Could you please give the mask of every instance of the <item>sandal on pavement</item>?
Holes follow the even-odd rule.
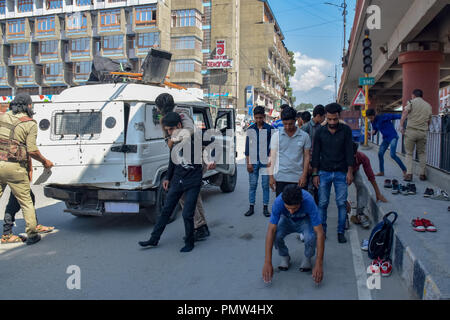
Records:
[[[424,227],[423,219],[417,218],[418,219],[413,219],[411,223],[413,227],[413,230],[419,232],[425,232],[426,230],[425,225]]]
[[[1,240],[1,244],[19,243],[21,243],[25,241],[20,237],[16,235],[8,234],[10,235],[2,235]]]
[[[52,227],[44,226],[39,224],[39,225],[36,226],[36,231],[39,233],[49,233],[51,232],[56,228]]]
[[[436,232],[437,230],[437,229],[431,221],[426,219],[422,219],[421,221],[423,225],[424,226],[426,231],[431,232]]]

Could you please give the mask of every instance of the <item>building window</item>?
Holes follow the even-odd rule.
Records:
[[[77,54],[75,55],[85,54],[89,54],[90,48],[90,38],[80,38],[78,39],[72,39],[71,42],[71,55]]]
[[[5,14],[5,1],[7,0],[0,0],[0,14]]]
[[[16,43],[11,45],[11,52],[13,57],[18,57],[27,56],[28,54],[29,47],[29,43]]]
[[[172,11],[172,27],[195,27],[202,28],[202,19],[201,15],[199,11],[194,9],[185,9],[187,10],[182,10]]]
[[[62,8],[63,6],[63,0],[47,0],[46,3],[46,8],[49,9],[55,9]]]
[[[172,42],[171,46],[173,50],[193,49],[200,50],[201,50],[201,42],[196,38],[192,36],[187,36],[189,37],[182,37],[172,38]]]
[[[74,68],[73,71],[75,80],[80,81],[87,81],[90,75],[91,70],[92,62],[88,61],[84,62],[78,62],[74,64]]]
[[[41,34],[44,33],[53,33],[55,30],[55,17],[46,17],[44,18],[37,18],[36,27],[36,32]]]
[[[54,55],[58,53],[58,40],[53,40],[49,41],[43,41],[39,43],[40,49],[40,53],[42,56],[47,55]]]
[[[17,81],[22,82],[32,82],[33,74],[32,76],[33,70],[32,65],[22,65],[16,67],[16,74],[15,74]]]
[[[79,6],[93,5],[93,0],[77,0],[76,2],[78,7]]]
[[[8,33],[9,35],[13,35],[24,34],[25,30],[25,21],[24,19],[20,19],[18,20],[11,20],[7,22],[8,26]]]
[[[44,72],[45,80],[50,81],[60,81],[63,79],[63,75],[62,64],[60,63],[53,63],[51,64],[46,64],[44,67]]]
[[[0,83],[6,83],[7,81],[7,72],[6,67],[0,66]]]
[[[114,36],[105,36],[102,41],[103,45],[102,47],[105,52],[106,50],[106,53],[114,51],[122,51],[123,45],[123,36],[121,35],[116,35]]]
[[[103,28],[108,28],[120,26],[120,10],[110,10],[106,11],[101,11],[100,14],[100,26]]]
[[[22,13],[25,12],[32,12],[33,10],[33,0],[18,0],[18,12]]]
[[[173,71],[176,73],[191,72],[199,72],[201,71],[201,67],[199,63],[197,61],[193,60],[175,60],[174,63]]]
[[[160,40],[159,33],[153,32],[155,33],[141,33],[137,34],[137,39],[136,39],[138,48],[145,48],[158,47],[160,44]]]
[[[146,6],[144,7],[140,7],[136,8],[135,14],[135,18],[136,26],[152,26],[156,25],[157,13],[157,11],[156,6]]]
[[[67,16],[66,20],[67,26],[68,31],[78,30],[87,28],[87,18],[86,14],[78,12]]]

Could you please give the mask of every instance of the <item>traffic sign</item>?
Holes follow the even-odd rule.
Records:
[[[352,105],[358,105],[365,106],[365,94],[363,89],[359,89],[355,97],[352,102]]]
[[[368,78],[359,78],[359,85],[363,86],[368,85],[374,85],[375,83],[375,78],[371,77],[366,77]]]

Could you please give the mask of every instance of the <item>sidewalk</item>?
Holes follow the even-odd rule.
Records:
[[[396,211],[399,216],[394,226],[395,236],[392,253],[394,272],[399,272],[409,289],[415,293],[421,299],[450,299],[450,238],[448,237],[450,229],[450,212],[446,211],[450,201],[433,200],[422,196],[426,188],[433,188],[435,192],[446,186],[449,193],[450,185],[447,183],[450,175],[436,170],[427,175],[434,177],[429,181],[421,182],[416,175],[413,182],[417,188],[417,195],[392,195],[391,190],[383,188],[385,179],[397,179],[400,184],[405,184],[401,170],[386,151],[385,158],[385,176],[376,178],[381,191],[389,203],[376,203],[373,190],[369,182],[365,178],[366,186],[371,196],[369,207],[370,212],[374,221],[380,221],[385,214],[391,211]],[[434,233],[428,232],[420,233],[413,230],[411,224],[411,220],[418,217],[425,218],[433,222],[438,231]],[[375,173],[379,171],[378,148],[375,144],[370,144],[371,149],[367,150],[360,148],[369,158]],[[435,185],[429,184],[436,181]]]

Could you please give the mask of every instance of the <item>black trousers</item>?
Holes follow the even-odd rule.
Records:
[[[21,209],[20,205],[17,200],[13,193],[11,191],[8,203],[5,210],[3,229],[3,235],[7,235],[12,234],[12,230],[14,225],[15,220],[15,216],[20,209]],[[35,202],[35,197],[33,193],[30,188],[30,195],[34,206]]]
[[[160,238],[165,229],[165,228],[169,221],[170,217],[177,205],[184,193],[184,205],[182,213],[185,229],[185,244],[194,245],[194,216],[197,199],[202,185],[185,187],[181,181],[177,179],[172,179],[166,199],[166,201],[161,214],[157,221],[150,238],[152,238],[159,241]]]

